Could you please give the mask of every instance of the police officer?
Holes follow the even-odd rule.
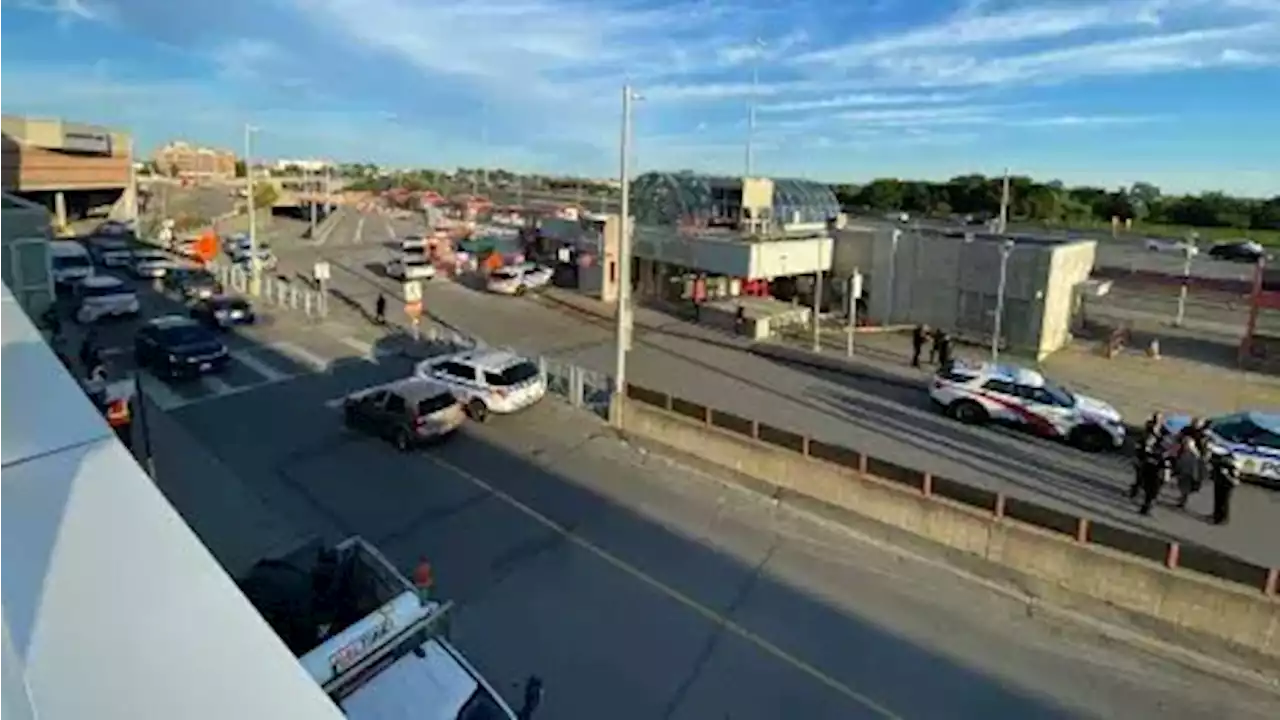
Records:
[[[1159,411],[1154,411],[1144,426],[1142,435],[1138,439],[1135,445],[1135,455],[1134,459],[1135,475],[1134,480],[1128,491],[1128,496],[1131,500],[1136,499],[1143,486],[1144,476],[1142,472],[1152,448],[1154,448],[1163,453],[1165,430],[1163,414]]]
[[[1219,449],[1215,449],[1209,459],[1209,472],[1213,485],[1213,503],[1212,522],[1217,525],[1225,525],[1229,520],[1231,498],[1235,488],[1240,482],[1239,474],[1235,460],[1230,453]]]

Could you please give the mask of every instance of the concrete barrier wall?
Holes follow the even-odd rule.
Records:
[[[739,418],[715,420],[713,410],[704,410],[704,418],[691,417],[693,408],[673,409],[681,401],[665,398],[666,409],[630,400],[623,409],[623,431],[723,467],[750,478],[838,507],[998,565],[1033,580],[1040,595],[1072,605],[1077,598],[1091,599],[1162,623],[1169,629],[1225,642],[1229,646],[1280,661],[1280,603],[1275,596],[1273,574],[1262,592],[1087,543],[1089,521],[1082,521],[1075,538],[1010,519],[1003,511],[1004,501],[998,501],[993,512],[986,512],[930,494],[928,476],[919,491],[866,473],[868,458],[861,456],[860,469],[812,457],[816,449],[807,438],[775,435],[764,443],[760,424]]]

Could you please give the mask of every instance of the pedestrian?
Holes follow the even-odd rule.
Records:
[[[1240,482],[1239,474],[1235,460],[1229,452],[1218,450],[1211,455],[1209,462],[1209,473],[1213,483],[1213,501],[1212,522],[1217,525],[1224,525],[1229,523],[1231,500],[1234,491]]]
[[[694,279],[691,291],[693,307],[694,322],[697,323],[701,321],[701,308],[706,298],[706,283],[705,276],[699,275]]]
[[[923,324],[917,324],[913,330],[912,335],[912,347],[911,366],[916,368],[920,367],[920,358],[924,347],[930,336],[930,330],[928,326]]]
[[[939,331],[936,336],[935,345],[937,355],[938,367],[944,371],[950,370],[953,362],[952,349],[952,341],[950,335],[944,331]]]
[[[735,333],[740,336],[745,335],[746,329],[746,322],[745,309],[741,304],[736,309],[734,321]]]
[[[931,329],[926,332],[926,336],[930,343],[928,363],[932,365],[937,362],[939,347],[939,340],[942,333],[941,329]]]
[[[1135,473],[1134,480],[1128,491],[1128,497],[1135,500],[1142,488],[1143,477],[1142,470],[1145,455],[1151,447],[1162,448],[1164,441],[1165,427],[1163,414],[1157,410],[1149,418],[1144,425],[1142,434],[1136,439],[1134,462]]]
[[[1140,448],[1136,470],[1138,483],[1142,494],[1141,506],[1139,512],[1143,515],[1150,515],[1153,507],[1158,497],[1163,481],[1162,471],[1164,464],[1164,456],[1162,450],[1154,436],[1145,439]]]
[[[79,350],[79,360],[82,368],[87,371],[94,365],[94,361],[97,355],[96,334],[92,327],[86,334],[82,340]]]
[[[1207,424],[1204,419],[1195,418],[1178,434],[1174,448],[1174,469],[1180,494],[1177,506],[1181,509],[1185,509],[1191,495],[1199,491],[1203,484],[1204,479],[1209,473],[1210,454],[1208,450]]]
[[[375,322],[379,325],[385,325],[386,321],[385,312],[386,314],[386,300],[383,294],[379,293],[375,302]]]

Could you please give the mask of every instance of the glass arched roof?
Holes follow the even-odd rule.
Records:
[[[637,223],[651,225],[677,225],[683,220],[704,220],[714,215],[715,195],[712,188],[719,184],[735,184],[740,181],[735,178],[721,178],[690,173],[651,172],[639,176],[632,182],[631,193],[632,211]],[[829,187],[820,183],[799,179],[774,179],[773,217],[787,223],[798,221],[805,223],[824,222],[840,213],[839,202]]]

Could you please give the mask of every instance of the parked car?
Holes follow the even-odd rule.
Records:
[[[191,267],[178,267],[171,270],[164,278],[166,287],[182,296],[185,300],[202,300],[210,298],[221,293],[223,289],[220,283],[213,274],[201,268]]]
[[[132,253],[131,266],[131,271],[134,277],[141,279],[160,279],[165,277],[172,268],[176,267],[176,263],[165,252],[158,250],[137,250]]]
[[[385,271],[388,277],[400,280],[431,279],[436,276],[436,268],[426,256],[413,253],[404,253],[388,261],[385,267]]]
[[[230,361],[230,353],[225,344],[207,328],[192,319],[178,315],[168,315],[149,320],[139,329],[135,337],[134,355],[136,364],[165,379],[181,379],[198,377],[205,374],[218,372],[224,369]]]
[[[995,365],[987,363],[971,365],[958,362],[936,374],[928,389],[930,399],[949,416],[967,424],[1003,423],[1024,429],[1040,436],[1064,441],[1090,452],[1119,448],[1124,444],[1126,429],[1119,412],[1103,401],[1076,394],[1050,381],[1037,371],[1010,365]]]
[[[50,260],[50,272],[54,283],[64,289],[73,286],[94,274],[94,265],[89,254],[81,244],[73,241],[61,240],[55,240],[48,243],[48,252]]]
[[[190,316],[208,327],[219,329],[227,329],[234,326],[252,324],[256,322],[256,315],[252,306],[245,298],[223,295],[216,295],[196,302],[190,310]]]
[[[505,351],[475,350],[431,358],[418,364],[415,369],[415,376],[441,383],[454,392],[464,404],[469,418],[483,423],[491,413],[505,414],[513,413],[530,406],[545,397],[547,389],[546,379],[536,364],[529,360]]]
[[[1253,411],[1218,416],[1207,420],[1207,438],[1210,451],[1221,450],[1231,454],[1243,480],[1280,489],[1280,413]],[[1178,415],[1165,418],[1166,442],[1176,442],[1176,434],[1187,426],[1192,419],[1188,416]]]
[[[1255,263],[1266,256],[1263,246],[1258,242],[1247,240],[1237,240],[1217,243],[1208,250],[1209,257],[1222,260],[1242,262]]]
[[[1195,257],[1200,253],[1199,248],[1193,243],[1183,240],[1178,241],[1154,238],[1149,238],[1144,241],[1144,246],[1148,251],[1155,252],[1176,254],[1180,256],[1188,256]]]
[[[466,414],[461,403],[448,387],[432,380],[414,377],[400,380],[390,384],[367,389],[347,396],[342,402],[343,422],[347,426],[391,441],[398,450],[406,451],[430,441],[445,438],[453,434],[465,421]]]
[[[132,265],[134,244],[125,237],[117,236],[93,236],[88,241],[89,252],[98,266],[109,268],[127,268]]]
[[[136,292],[129,285],[118,278],[108,275],[95,275],[82,280],[74,287],[76,307],[75,317],[78,322],[87,324],[94,323],[108,317],[136,316],[140,311],[140,302]]]
[[[529,262],[525,262],[496,269],[490,274],[487,284],[487,290],[498,294],[519,296],[531,290],[539,289],[549,284],[554,276],[554,270],[548,267]]]

